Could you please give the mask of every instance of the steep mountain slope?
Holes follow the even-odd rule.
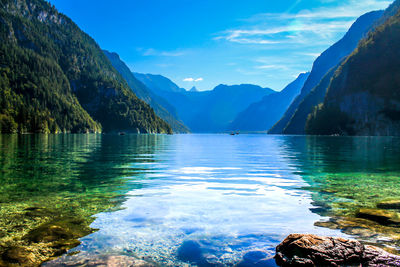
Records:
[[[171,132],[170,126],[155,115],[154,111],[145,103],[137,98],[120,75],[113,67],[94,40],[84,33],[67,17],[61,14],[45,0],[2,0],[0,12],[1,66],[1,98],[0,108],[2,131],[17,128],[22,132],[46,132],[67,131],[78,132],[97,131],[100,127],[93,119],[100,123],[104,131],[163,132]],[[17,103],[15,109],[6,103]]]
[[[303,73],[298,76],[296,80],[291,83],[281,91],[264,97],[261,101],[251,104],[247,109],[240,113],[230,125],[229,129],[234,131],[238,130],[243,131],[266,131],[270,129],[282,116],[296,96],[300,93],[301,89],[309,75],[309,73]]]
[[[143,83],[151,90],[155,93],[156,93],[161,90],[161,91],[174,92],[178,92],[182,93],[186,91],[185,89],[181,88],[169,79],[161,75],[147,74],[136,73],[135,71],[134,75],[137,79]]]
[[[304,98],[299,105],[297,109],[288,123],[288,124],[284,130],[283,134],[305,134],[305,127],[308,116],[312,111],[314,107],[318,105],[323,102],[327,89],[334,74],[338,67],[333,67],[322,79],[318,85],[308,94]]]
[[[253,85],[244,85],[236,85],[232,86],[220,85],[215,88],[209,93],[202,104],[203,110],[192,117],[192,123],[195,124],[191,127],[194,131],[205,132],[218,132],[225,131],[236,116],[251,104],[260,100],[265,96],[276,92],[268,88],[263,88]],[[194,94],[200,95],[203,93],[199,92]]]
[[[154,92],[158,94],[164,98],[176,108],[179,116],[185,124],[189,127],[192,132],[219,132],[226,131],[228,126],[237,115],[251,104],[260,100],[265,96],[275,92],[271,89],[267,88],[262,88],[258,86],[242,84],[233,86],[219,85],[211,91],[193,92],[184,91],[180,92],[172,91],[167,88],[157,88]]]
[[[323,104],[319,105],[309,117],[306,126],[307,133],[314,134],[371,135],[400,135],[400,10],[396,13],[369,35],[336,71],[329,87]],[[399,0],[394,3],[398,6]]]
[[[173,131],[177,133],[188,133],[189,131],[187,127],[183,123],[177,119],[175,110],[166,100],[150,91],[142,82],[138,81],[130,70],[126,65],[120,58],[118,54],[109,52],[104,50],[103,51],[110,61],[114,67],[122,76],[127,82],[129,86],[132,90],[140,99],[144,101],[152,107],[157,115],[165,121],[171,126]],[[174,115],[173,115],[168,111],[171,110]]]
[[[302,101],[314,87],[318,85],[322,79],[330,69],[336,66],[356,48],[358,43],[366,34],[377,21],[381,18],[383,11],[374,11],[366,14],[357,19],[343,38],[325,51],[317,58],[313,65],[312,71],[303,88],[300,95],[294,100],[279,122],[272,127],[269,133],[274,134],[282,134]],[[300,133],[304,130],[304,126],[303,126],[292,131],[285,131],[286,134],[293,134]]]

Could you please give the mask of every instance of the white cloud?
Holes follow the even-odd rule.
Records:
[[[285,69],[286,71],[287,67],[286,66],[278,65],[262,65],[258,66],[255,66],[256,69],[266,70],[271,69]]]
[[[200,82],[204,80],[204,79],[200,77],[201,78],[194,78],[191,77],[183,79],[184,82]]]
[[[159,51],[152,48],[147,48],[149,49],[138,49],[142,54],[144,56],[156,56],[171,57],[175,57],[184,56],[186,53],[182,51]]]
[[[316,58],[320,56],[322,54],[320,53],[299,53],[300,55],[307,56],[312,58]]]
[[[220,36],[215,39],[224,39],[231,42],[245,44],[265,44],[300,43],[304,42],[303,36],[308,35],[315,35],[321,39],[325,39],[329,38],[334,34],[340,32],[344,32],[349,29],[353,21],[352,19],[347,21],[338,22],[334,21],[304,24],[305,23],[296,23],[281,27],[271,27],[263,29],[257,28],[259,29],[242,30],[244,29],[236,30],[230,30],[225,33],[225,36]]]
[[[258,14],[246,20],[248,25],[237,29],[226,30],[218,35],[214,40],[223,40],[235,43],[244,44],[253,44],[274,46],[284,44],[330,44],[337,40],[340,35],[346,32],[357,17],[369,11],[386,8],[391,2],[386,0],[365,0],[361,1],[357,0],[346,0],[334,6],[300,10],[296,13],[288,13],[291,9],[284,13],[270,13]]]
[[[387,8],[393,1],[389,0],[365,0],[361,1],[357,0],[343,0],[339,5],[327,7],[322,7],[311,9],[303,9],[296,13],[289,13],[290,9],[284,13],[265,13],[257,14],[244,21],[253,22],[261,22],[267,19],[279,19],[283,20],[288,19],[309,18],[314,19],[327,19],[350,18],[356,18],[360,16],[365,13],[375,10],[379,10]],[[334,0],[320,0],[320,2],[327,3],[337,3],[340,1]]]

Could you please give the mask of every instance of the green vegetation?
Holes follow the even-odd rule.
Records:
[[[348,116],[353,123],[347,134],[378,135],[400,135],[400,129],[399,118],[400,96],[400,10],[383,24],[377,27],[375,31],[371,32],[366,39],[362,40],[357,48],[343,63],[335,73],[327,92],[324,102],[308,119],[306,129],[308,133],[314,134],[335,132],[342,120],[335,118],[337,112],[328,115],[332,109],[339,109],[340,113]],[[330,119],[330,125],[325,121]]]
[[[308,134],[321,135],[352,135],[353,131],[351,127],[351,121],[348,116],[344,113],[340,111],[339,107],[326,107],[322,104],[320,104],[314,108],[314,109],[308,116],[306,125],[306,129]]]
[[[137,98],[120,75],[113,67],[94,40],[84,33],[68,18],[60,13],[46,1],[40,0],[2,0],[0,12],[0,36],[1,42],[0,51],[0,88],[1,92],[0,105],[0,132],[39,132],[43,133],[72,132],[97,132],[103,130],[108,132],[113,131],[126,131],[146,133],[172,133],[169,125],[155,115],[154,111],[145,103]]]
[[[103,52],[108,58],[116,70],[120,73],[136,96],[151,106],[156,114],[170,125],[174,132],[179,133],[188,133],[189,129],[179,120],[175,110],[166,100],[159,96],[155,94],[147,88],[145,84],[137,80],[126,64],[121,60],[118,54],[105,51]]]

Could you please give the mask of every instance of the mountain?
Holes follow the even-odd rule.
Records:
[[[193,92],[198,92],[198,89],[194,86],[188,91]]]
[[[387,11],[394,15],[388,17],[386,21],[372,32],[358,46],[355,50],[340,66],[335,73],[328,88],[323,104],[316,107],[307,120],[306,129],[307,133],[329,135],[333,134],[348,135],[363,135],[396,136],[400,135],[400,10],[394,13],[394,8],[398,7],[400,1],[396,1]]]
[[[151,90],[155,93],[157,94],[158,90],[159,91],[175,92],[182,93],[187,91],[183,88],[178,87],[176,84],[169,79],[161,75],[148,74],[134,73],[134,75],[137,79],[143,83]]]
[[[184,90],[170,90],[171,86],[169,83],[167,88],[156,87],[154,84],[149,84],[149,88],[156,88],[153,92],[164,98],[176,108],[179,118],[189,127],[192,132],[208,133],[209,132],[221,132],[226,131],[229,125],[239,113],[245,109],[251,104],[260,100],[265,96],[276,92],[271,89],[246,84],[230,86],[226,85],[220,85],[209,91],[202,91],[192,92]],[[179,88],[176,85],[171,88]]]
[[[126,64],[122,61],[117,53],[113,53],[103,50],[104,53],[110,61],[114,67],[122,76],[127,82],[132,91],[142,100],[151,106],[154,110],[157,115],[169,124],[174,132],[179,133],[188,133],[189,131],[187,127],[177,118],[176,111],[166,100],[152,92],[141,82],[137,80]]]
[[[299,105],[293,116],[284,131],[284,133],[301,134],[305,134],[305,127],[308,116],[310,114],[314,107],[323,102],[327,89],[334,74],[337,68],[338,67],[334,67],[324,76],[319,84],[308,94],[304,98]]]
[[[376,11],[365,14],[356,20],[344,37],[321,54],[314,63],[310,75],[304,85],[299,96],[292,103],[283,116],[269,131],[270,134],[299,134],[304,133],[304,124],[300,123],[296,123],[296,127],[290,127],[287,131],[286,129],[290,121],[301,103],[310,92],[314,88],[319,84],[321,80],[328,72],[330,70],[335,67],[357,47],[359,41],[370,31],[372,27],[383,15],[383,11]]]
[[[237,132],[237,130],[250,132],[265,131],[269,130],[282,116],[294,99],[299,93],[310,73],[303,73],[298,76],[296,80],[291,83],[281,91],[265,96],[261,101],[251,104],[247,109],[240,113],[230,125],[229,129]]]
[[[171,132],[170,126],[158,117],[148,105],[136,97],[119,73],[115,70],[96,42],[90,37],[79,29],[69,18],[59,12],[47,2],[43,0],[2,0],[0,12],[0,99],[0,124],[2,132],[97,132],[102,128],[105,132],[118,131],[127,131],[148,133],[152,132],[167,133]]]

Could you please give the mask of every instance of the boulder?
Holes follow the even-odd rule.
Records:
[[[276,261],[279,266],[367,266],[375,267],[380,266],[400,266],[400,257],[389,253],[381,249],[371,246],[365,246],[359,242],[354,240],[349,240],[342,238],[324,237],[308,234],[290,234],[276,249],[276,253],[275,257]]]
[[[6,265],[10,265],[14,264],[20,266],[35,266],[36,262],[35,255],[30,251],[25,248],[21,247],[14,247],[7,249],[2,255],[2,259]],[[0,266],[2,266],[2,264],[0,261]]]
[[[356,217],[371,220],[378,223],[382,225],[400,225],[400,218],[399,213],[380,209],[378,209],[362,208],[357,212]]]
[[[377,208],[384,209],[400,209],[400,200],[389,200],[385,201],[382,201],[378,203],[377,204]]]

